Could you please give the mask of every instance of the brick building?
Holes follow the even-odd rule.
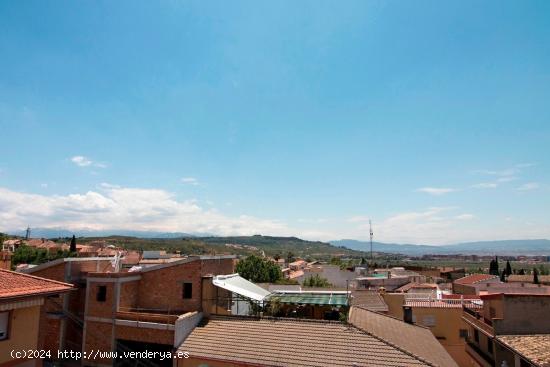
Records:
[[[42,349],[45,335],[40,332],[47,327],[42,323],[45,318],[41,317],[48,314],[44,306],[45,300],[56,298],[70,291],[74,288],[69,284],[50,280],[5,270],[0,270],[0,367],[30,367],[42,365],[42,359],[47,356],[39,354],[34,354],[28,359],[21,353],[25,351]]]
[[[96,351],[137,351],[145,349],[152,351],[173,351],[204,314],[227,312],[226,306],[216,304],[216,293],[223,292],[212,285],[212,275],[234,273],[235,256],[191,256],[171,263],[148,267],[131,272],[116,272],[110,258],[87,258],[61,259],[27,270],[48,278],[73,283],[79,289],[75,293],[56,302],[51,301],[47,306],[58,311],[60,318],[44,320],[50,325],[46,330],[50,335],[46,347],[53,350],[64,349],[87,352]],[[111,365],[125,362],[108,358],[95,358],[84,361],[86,365]],[[218,295],[220,299],[227,299],[227,295]]]

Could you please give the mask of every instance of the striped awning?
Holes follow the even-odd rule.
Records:
[[[319,305],[342,306],[347,306],[349,305],[347,292],[337,292],[339,293],[331,292],[276,292],[269,297],[268,301],[273,301],[275,300],[281,303],[287,304],[310,305]]]

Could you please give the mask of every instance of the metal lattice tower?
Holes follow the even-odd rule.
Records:
[[[370,235],[370,249],[371,261],[373,261],[373,236],[372,223],[370,219],[369,218]]]

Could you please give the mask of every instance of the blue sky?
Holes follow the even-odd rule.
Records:
[[[436,244],[485,239],[550,238],[550,3],[546,1],[417,1],[411,2],[345,1],[207,2],[201,1],[127,2],[0,2],[0,222],[0,230],[40,227],[149,230],[243,234],[295,235],[311,239],[368,238],[367,218],[373,219],[376,240]]]

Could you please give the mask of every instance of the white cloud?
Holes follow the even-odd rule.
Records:
[[[539,183],[535,182],[529,182],[531,183],[526,183],[516,188],[517,191],[529,191],[537,189],[540,187]]]
[[[39,185],[43,188],[47,188],[48,186],[48,184],[46,183],[42,183]]]
[[[529,226],[523,223],[514,226],[504,225],[500,223],[489,223],[481,224],[473,214],[467,213],[462,214],[456,213],[457,207],[435,207],[422,210],[399,213],[383,219],[373,218],[374,241],[397,243],[430,244],[434,245],[483,240],[523,239],[550,238],[550,223],[537,222],[535,225]],[[368,240],[369,223],[362,223],[340,238],[352,238]]]
[[[0,187],[0,231],[17,230],[24,228],[29,224],[35,227],[66,228],[70,230],[86,229],[97,230],[122,229],[161,231],[212,233],[222,235],[250,235],[259,233],[277,235],[293,235],[300,234],[286,226],[282,221],[258,218],[246,215],[228,216],[213,208],[201,208],[195,200],[178,200],[170,193],[163,190],[119,187],[107,184],[102,186],[101,190],[65,195],[44,195],[19,192]]]
[[[480,183],[471,186],[472,188],[481,189],[487,189],[496,188],[498,185],[495,183]]]
[[[105,168],[106,164],[98,162],[95,162],[88,158],[84,156],[76,155],[78,156],[73,156],[70,160],[75,164],[80,167],[89,167],[91,166],[99,168]]]
[[[192,186],[197,186],[199,183],[198,179],[197,179],[193,177],[184,177],[180,179],[181,182],[185,184],[194,185]]]
[[[504,177],[500,177],[495,181],[500,182],[509,182],[519,179],[515,176],[506,176]]]
[[[92,161],[83,156],[75,156],[71,158],[71,161],[77,165],[83,167],[90,166],[92,163]]]
[[[445,194],[457,191],[456,189],[450,188],[443,188],[427,187],[423,187],[425,188],[420,188],[415,191],[422,192],[432,195],[437,196],[445,195]]]

